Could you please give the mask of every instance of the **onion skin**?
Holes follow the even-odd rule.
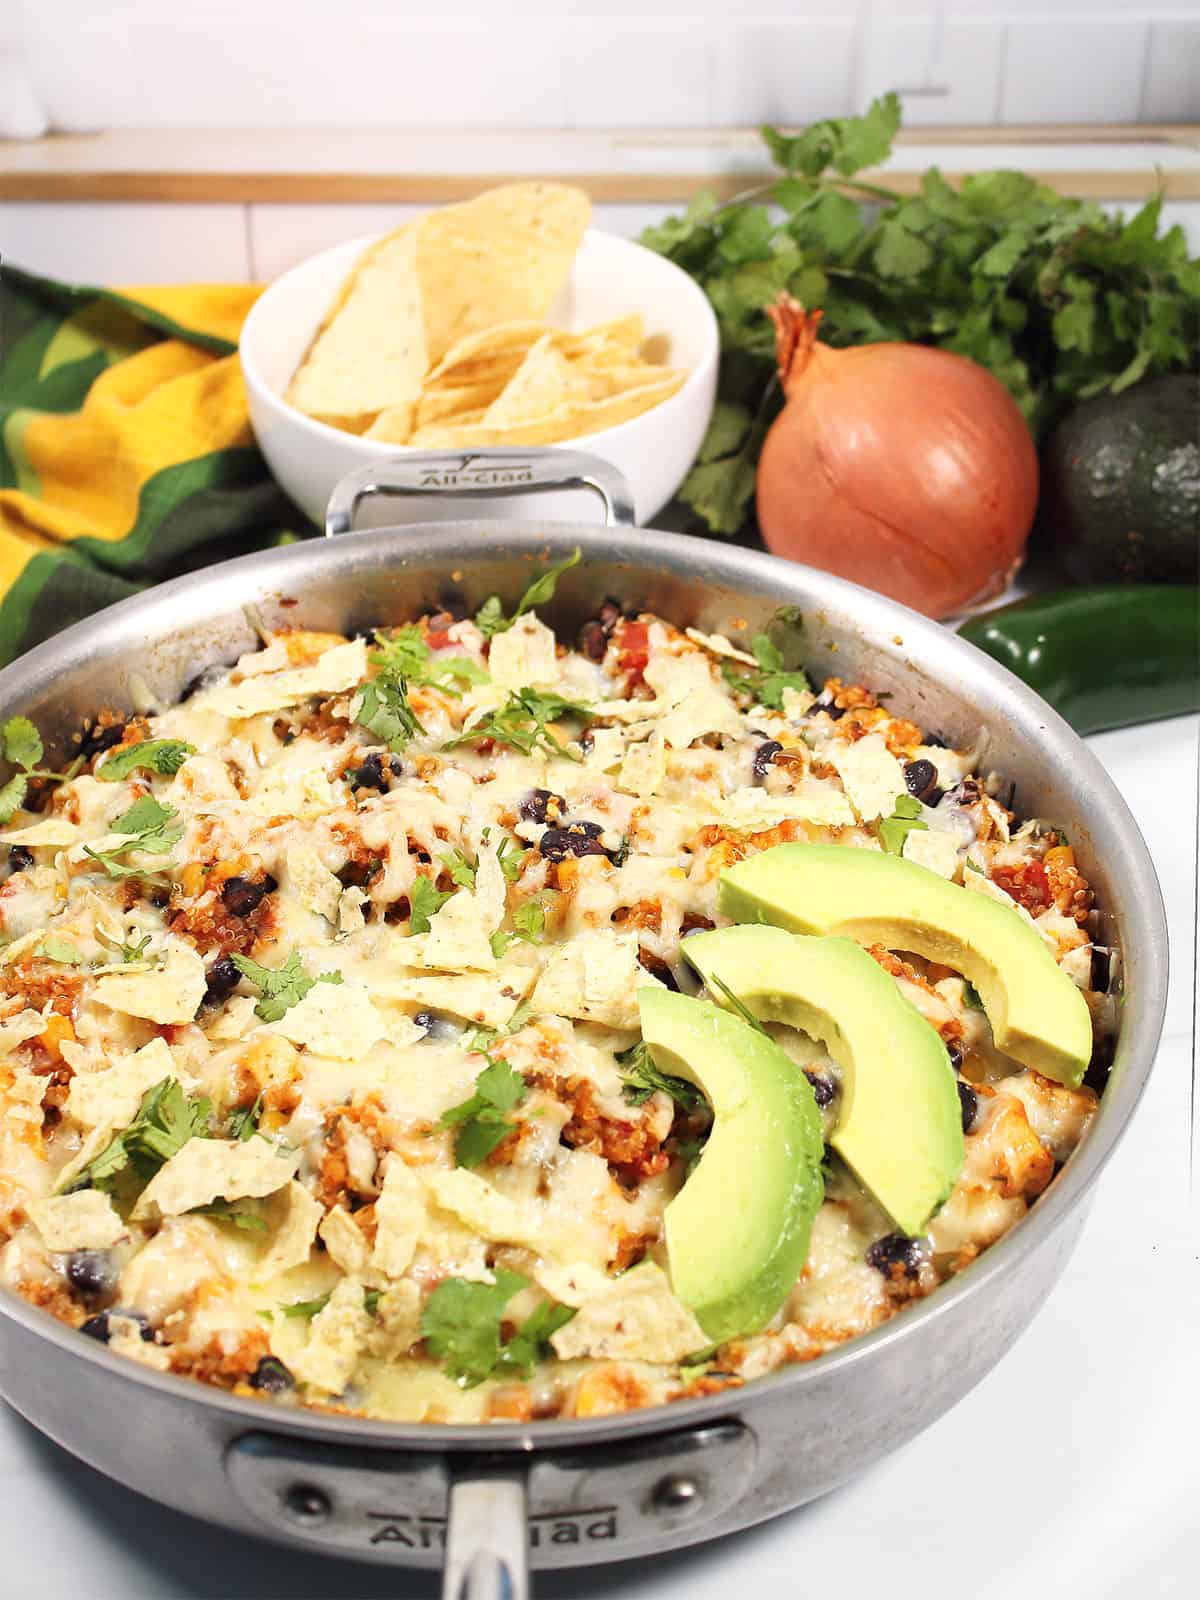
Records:
[[[816,340],[821,313],[808,314],[786,294],[770,311],[777,330],[777,353],[787,404],[766,436],[757,471],[757,514],[766,545],[775,553],[861,583],[932,617],[947,617],[1003,591],[1021,563],[1037,502],[1038,469],[1035,445],[1019,409],[999,380],[967,357],[915,344],[884,343],[834,350]]]

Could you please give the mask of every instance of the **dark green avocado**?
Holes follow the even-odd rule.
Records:
[[[1083,402],[1054,429],[1043,450],[1038,525],[1041,542],[1055,552],[1065,570],[1080,583],[1145,582],[1196,583],[1200,566],[1200,376],[1179,374],[1151,379],[1117,395],[1105,394]]]

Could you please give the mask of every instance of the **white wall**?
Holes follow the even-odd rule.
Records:
[[[651,0],[652,9],[633,0],[560,0],[559,5],[478,7],[468,14],[372,0],[0,0],[0,99],[15,103],[12,75],[18,49],[33,93],[52,126],[70,130],[138,126],[657,127],[796,122],[855,109],[884,88],[902,89],[907,124],[1178,121],[1200,119],[1200,0],[1155,5],[1143,0],[797,0]]]

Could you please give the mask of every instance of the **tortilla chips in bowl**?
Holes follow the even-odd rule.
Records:
[[[591,207],[583,192],[563,184],[520,182],[422,216],[379,238],[354,240],[312,257],[276,280],[258,300],[242,331],[241,354],[254,430],[272,471],[299,506],[319,523],[334,483],[354,468],[412,451],[582,442],[623,471],[633,490],[639,520],[646,521],[672,496],[696,456],[712,411],[719,344],[715,316],[699,287],[673,264],[634,243],[587,227]],[[436,520],[454,514],[453,507],[423,500],[390,500],[375,516],[388,522]],[[571,516],[579,507],[565,495],[538,498],[537,516]],[[519,499],[498,502],[493,515],[533,514]]]

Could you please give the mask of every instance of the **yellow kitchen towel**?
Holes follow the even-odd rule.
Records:
[[[182,572],[312,530],[273,482],[254,444],[236,349],[241,326],[261,287],[249,285],[166,286],[112,291],[66,285],[0,265],[0,665],[77,619],[149,585]]]

